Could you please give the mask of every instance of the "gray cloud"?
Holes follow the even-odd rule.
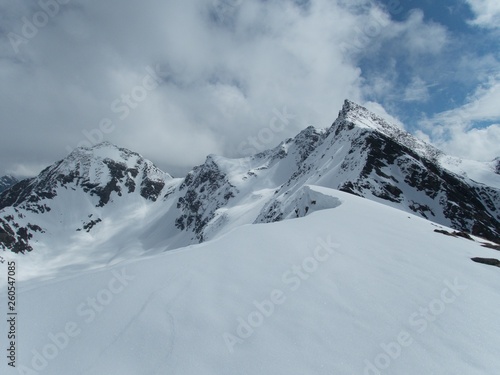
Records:
[[[26,6],[24,2],[2,6],[6,19],[1,47],[0,77],[3,83],[0,92],[3,129],[8,129],[2,138],[0,170],[34,171],[43,164],[65,156],[69,148],[86,141],[82,131],[92,135],[103,119],[113,120],[114,131],[104,135],[105,139],[141,152],[163,166],[182,169],[203,161],[206,154],[215,153],[238,156],[238,145],[247,137],[257,133],[271,121],[274,110],[287,106],[298,118],[276,141],[294,134],[309,123],[325,126],[332,121],[345,96],[361,97],[356,83],[360,74],[356,67],[343,61],[338,45],[359,18],[334,3],[319,1],[308,5],[285,1],[166,1],[123,2],[115,0],[103,2],[77,0],[51,7],[53,16],[31,36],[29,25],[43,9],[37,4]],[[159,65],[165,80],[141,102],[132,101],[127,116],[117,112],[116,101],[133,93],[147,74],[147,68]]]

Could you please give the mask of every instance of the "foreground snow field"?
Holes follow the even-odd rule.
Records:
[[[444,235],[433,231],[442,227],[402,211],[335,190],[310,186],[313,191],[330,201],[335,197],[336,207],[314,212],[302,218],[267,224],[244,225],[212,241],[80,273],[70,278],[39,272],[56,279],[42,281],[30,265],[30,274],[23,274],[23,265],[30,257],[5,253],[5,259],[16,259],[20,277],[18,297],[18,369],[2,368],[2,374],[122,374],[215,374],[399,374],[499,374],[500,327],[497,316],[500,309],[499,268],[471,262],[472,257],[499,258],[500,252],[482,247],[479,242]],[[4,273],[2,272],[0,301],[6,301]],[[6,338],[6,321],[3,316],[1,338]]]

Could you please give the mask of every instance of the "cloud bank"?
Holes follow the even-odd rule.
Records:
[[[308,0],[213,0],[173,1],[147,0],[140,2],[117,1],[41,0],[37,2],[19,1],[0,5],[1,22],[0,55],[0,108],[3,130],[0,152],[0,173],[9,171],[22,175],[36,174],[43,166],[63,157],[73,148],[103,139],[142,153],[170,173],[181,174],[194,165],[202,163],[207,154],[214,153],[232,157],[246,156],[242,144],[270,127],[279,112],[288,111],[291,119],[253,148],[268,148],[308,126],[327,127],[334,121],[345,97],[369,105],[380,113],[397,113],[394,105],[377,102],[379,96],[411,102],[429,101],[429,83],[418,67],[431,56],[438,56],[449,44],[449,33],[444,26],[426,20],[421,10],[413,10],[400,20],[394,20],[403,10],[399,2]],[[389,49],[395,51],[384,59],[384,66],[397,66],[403,61],[411,76],[407,84],[398,69],[379,69],[372,75],[365,62],[380,60],[380,54]],[[485,98],[483,113],[489,108]],[[478,21],[482,9],[478,4]]]

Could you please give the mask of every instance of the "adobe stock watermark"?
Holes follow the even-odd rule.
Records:
[[[285,105],[282,110],[274,109],[272,110],[274,115],[270,121],[268,126],[259,130],[256,136],[250,136],[238,145],[238,154],[243,157],[253,155],[263,151],[271,145],[277,135],[285,130],[286,128],[296,116],[289,113],[287,108]]]
[[[39,0],[37,3],[39,10],[30,17],[23,16],[21,19],[21,33],[9,32],[7,36],[13,49],[16,54],[19,53],[21,45],[26,44],[36,36],[38,35],[40,29],[48,25],[51,19],[57,16],[61,10],[61,5],[67,5],[71,0]]]
[[[117,98],[110,103],[110,111],[114,115],[109,117],[104,117],[100,120],[98,126],[89,130],[84,129],[82,132],[84,139],[77,144],[76,147],[91,147],[100,143],[104,140],[106,134],[112,133],[116,128],[115,122],[118,120],[123,121],[143,102],[147,99],[150,93],[159,87],[161,83],[165,81],[169,75],[167,72],[162,71],[161,66],[157,63],[154,68],[150,66],[145,67],[145,74],[141,80],[141,83],[132,88],[129,92],[123,93]],[[72,147],[68,145],[66,149],[70,154],[73,150]],[[114,120],[110,117],[116,117]]]
[[[468,287],[459,283],[458,278],[455,278],[452,284],[448,279],[444,281],[445,287],[441,292],[439,298],[433,299],[427,306],[419,308],[418,312],[411,314],[408,320],[408,324],[414,332],[421,334],[425,332],[430,324],[435,321],[445,312],[447,305],[453,304],[456,300]],[[402,354],[404,349],[410,347],[414,342],[414,337],[409,330],[403,329],[398,334],[395,340],[388,343],[381,343],[380,346],[382,350],[372,361],[366,360],[363,375],[383,375],[383,371],[388,369]]]
[[[81,334],[84,327],[83,323],[90,325],[104,310],[107,306],[111,304],[117,294],[122,293],[129,284],[136,277],[127,274],[126,269],[122,269],[121,271],[113,270],[112,275],[114,276],[107,282],[107,287],[100,290],[96,293],[94,297],[88,297],[86,301],[79,304],[76,308],[76,313],[82,322],[73,321],[67,322],[61,330],[55,333],[51,332],[47,334],[47,342],[43,347],[31,350],[32,356],[30,366],[20,365],[18,368],[19,375],[37,375],[48,368],[51,361],[52,361],[69,346],[71,342]]]
[[[375,14],[370,19],[363,27],[356,26],[354,30],[354,36],[349,41],[341,43],[340,48],[345,54],[349,55],[363,50],[373,43],[373,40],[379,37],[390,22],[389,20],[385,19],[380,16]],[[392,15],[399,15],[403,10],[400,0],[389,0],[387,3],[383,2],[386,6],[387,11]],[[375,6],[373,0],[369,0],[368,2]]]
[[[282,305],[286,302],[287,298],[286,290],[293,292],[297,291],[305,280],[306,281],[319,269],[321,264],[329,260],[335,250],[339,248],[338,244],[332,242],[329,235],[326,240],[318,239],[318,244],[313,251],[311,256],[307,257],[298,265],[294,265],[282,275],[281,279],[286,288],[273,290],[269,293],[269,297],[261,301],[254,300],[252,305],[256,308],[245,317],[240,317],[236,318],[237,326],[234,333],[224,332],[222,337],[227,348],[230,353],[234,353],[235,346],[242,343],[253,335],[257,329],[263,325],[267,319],[273,315],[276,310],[277,306]]]

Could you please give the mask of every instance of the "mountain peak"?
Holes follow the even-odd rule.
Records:
[[[346,113],[352,110],[355,110],[359,108],[365,108],[361,106],[353,101],[352,101],[349,99],[345,99],[344,102],[341,112],[345,112]]]
[[[38,203],[44,199],[51,199],[57,196],[59,191],[80,189],[99,199],[98,206],[104,206],[112,197],[112,192],[121,197],[122,192],[132,193],[138,190],[143,198],[156,201],[166,182],[172,179],[170,175],[160,170],[150,161],[144,158],[139,154],[124,148],[119,147],[108,142],[103,142],[92,147],[81,147],[74,150],[65,158],[47,167],[36,177],[28,181],[18,189],[10,193],[6,192],[0,196],[0,209],[9,206],[21,206],[32,211],[45,212],[45,205]]]
[[[117,157],[121,158],[125,155],[132,155],[141,157],[140,155],[128,149],[119,147],[114,144],[107,141],[105,141],[89,147],[80,147],[75,149],[70,153],[66,159],[72,160],[76,158],[76,159],[80,159],[86,156],[92,156],[104,158],[108,157],[113,159]]]
[[[93,149],[104,148],[108,147],[117,148],[119,147],[108,141],[103,141],[101,142],[87,148]]]
[[[409,148],[425,158],[434,160],[443,153],[429,144],[409,133],[395,124],[391,123],[364,107],[350,100],[346,99],[337,119],[329,130],[335,130],[336,134],[345,130],[360,129],[365,131],[374,132],[381,134],[404,146]]]
[[[350,100],[346,99],[342,109],[339,113],[339,119],[342,119],[351,122],[358,127],[372,129],[376,130],[390,136],[404,132],[400,127],[387,121],[366,108]]]

